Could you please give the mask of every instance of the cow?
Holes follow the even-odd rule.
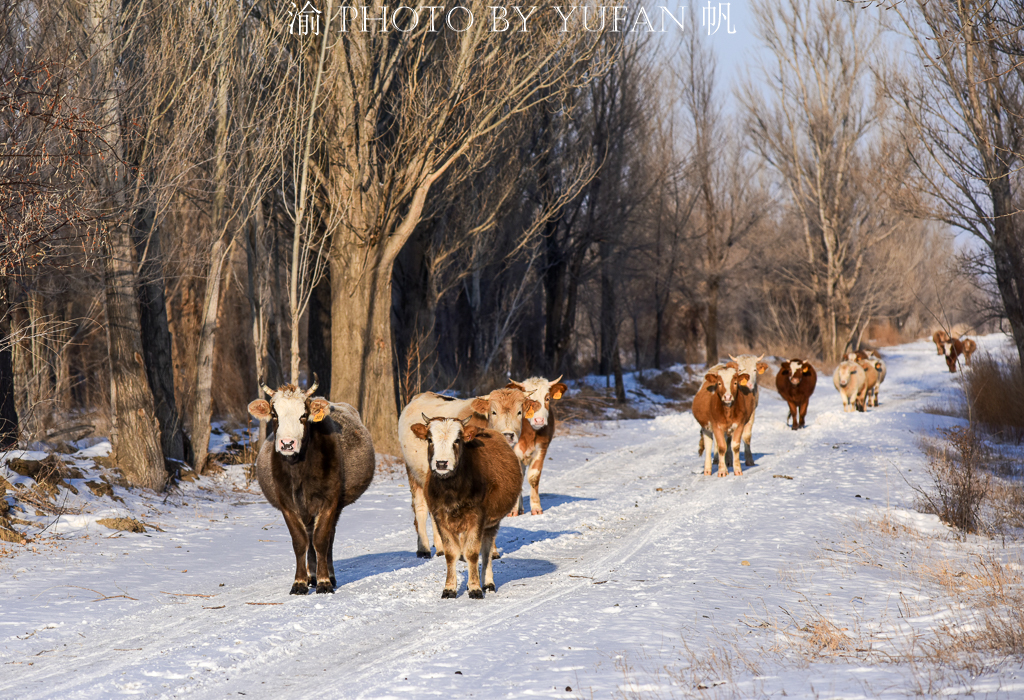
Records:
[[[739,372],[747,374],[750,379],[749,386],[753,396],[753,409],[742,436],[744,451],[744,466],[754,466],[750,443],[759,397],[758,376],[764,373],[768,368],[767,363],[763,362],[764,354],[757,356],[750,354],[746,354],[736,357],[730,355],[730,360],[737,365]]]
[[[865,360],[875,358],[881,358],[881,355],[878,351],[871,349],[866,350],[862,349],[858,350],[854,353],[856,356],[856,360]]]
[[[296,571],[290,595],[307,594],[310,586],[315,586],[318,594],[333,593],[337,584],[333,559],[333,547],[337,523],[342,509],[356,501],[366,490],[372,481],[375,465],[375,453],[370,434],[354,408],[345,403],[331,403],[325,398],[312,396],[317,387],[316,379],[305,392],[290,383],[275,391],[261,383],[261,389],[271,400],[257,399],[248,404],[248,412],[257,420],[267,422],[267,438],[262,442],[256,461],[257,480],[270,505],[281,511],[291,536],[296,562]]]
[[[555,420],[550,401],[560,399],[567,390],[567,385],[561,382],[560,376],[551,381],[541,377],[532,377],[520,382],[511,379],[506,388],[521,390],[528,398],[538,402],[541,406],[531,416],[523,415],[521,435],[515,449],[516,456],[520,459],[526,480],[530,486],[530,506],[532,515],[539,515],[543,513],[539,493],[539,484],[545,457],[554,434]],[[522,496],[510,516],[524,513]]]
[[[840,363],[836,368],[833,374],[834,385],[841,395],[843,403],[844,412],[864,411],[866,398],[867,382],[865,370],[857,363],[847,360]]]
[[[809,400],[815,389],[817,376],[815,369],[809,362],[794,358],[788,361],[783,361],[776,376],[776,387],[780,396],[787,401],[789,408],[789,415],[786,420],[792,419],[791,425],[793,430],[805,427],[805,418]]]
[[[470,399],[458,399],[429,392],[415,395],[399,416],[399,441],[406,467],[411,494],[417,540],[417,557],[430,558],[430,547],[426,528],[428,509],[423,490],[429,470],[426,444],[414,435],[412,427],[424,413],[434,417],[470,419],[474,427],[485,427],[503,436],[511,448],[517,444],[521,434],[524,415],[531,416],[542,406],[537,402],[527,398],[520,390],[504,388],[492,391],[489,395]],[[444,555],[443,543],[435,522],[433,527],[436,556]]]
[[[861,366],[864,371],[866,383],[864,406],[877,406],[877,395],[879,380],[879,374],[873,361],[868,359],[854,359],[852,355],[850,359]]]
[[[878,405],[880,387],[886,377],[887,371],[887,365],[884,360],[876,356],[868,360],[874,367],[877,373],[877,380],[873,397],[873,406],[877,407]]]
[[[957,338],[953,338],[943,343],[943,351],[945,362],[950,373],[956,373],[958,362],[960,356],[965,354],[963,342]]]
[[[485,590],[495,591],[492,563],[492,551],[501,520],[511,511],[522,492],[522,473],[519,460],[505,438],[494,431],[469,425],[470,418],[429,417],[421,413],[422,423],[413,423],[409,429],[416,439],[424,443],[429,467],[425,476],[424,491],[429,511],[442,539],[447,568],[447,575],[441,598],[456,598],[456,564],[461,555],[468,563],[468,594],[470,598],[483,599]],[[484,570],[484,584],[481,588],[480,568]]]
[[[944,330],[940,329],[934,332],[932,336],[932,340],[936,347],[938,355],[944,355],[945,353],[944,344],[950,341],[950,335]]]
[[[963,349],[963,353],[967,366],[971,366],[971,357],[977,349],[976,341],[966,337],[962,337],[961,340]]]
[[[713,368],[706,373],[704,381],[693,402],[692,413],[702,429],[697,453],[705,454],[705,476],[711,476],[712,458],[710,447],[704,452],[706,438],[713,438],[719,461],[719,478],[729,475],[725,457],[727,440],[732,439],[733,470],[736,476],[742,475],[739,457],[741,437],[754,410],[754,396],[750,386],[750,375],[740,372],[735,362],[717,370]]]

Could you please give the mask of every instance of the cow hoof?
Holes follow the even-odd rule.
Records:
[[[430,559],[432,555],[429,551],[423,551],[417,550],[416,554],[418,558]]]
[[[499,559],[502,557],[502,552],[499,550],[495,548],[492,552],[491,557],[492,560]]]
[[[335,577],[331,575],[330,579],[331,585],[335,587],[337,587],[337,582]]]
[[[315,576],[313,576],[308,579],[308,586],[312,587],[317,585],[317,580]]]
[[[750,460],[745,460],[744,462],[744,466],[748,467],[752,467],[756,465],[755,464],[754,462],[751,458]]]
[[[445,588],[442,592],[441,599],[456,598],[456,591],[452,589]]]
[[[510,512],[508,517],[517,517],[518,515],[518,511],[516,510],[514,510]]]
[[[296,581],[291,588],[290,595],[306,595],[308,592],[308,586],[306,582],[300,582]]]
[[[443,550],[436,550],[435,555],[437,557],[443,557],[446,555],[445,554]]]
[[[473,599],[484,599],[484,593],[482,589],[470,589],[468,592],[469,597]]]
[[[724,469],[720,469],[718,473],[718,476],[723,478],[728,476],[728,471]]]
[[[743,473],[741,469],[735,469],[734,471],[734,475],[737,476],[742,476]]]
[[[335,590],[334,585],[330,582],[324,582],[322,583],[318,583],[316,587],[316,594],[333,594]]]
[[[543,510],[541,508],[531,509],[531,514],[534,515],[541,515],[543,514]]]
[[[495,592],[496,588],[494,584],[493,583],[489,583],[484,586],[484,590],[486,591]]]
[[[704,471],[704,475],[707,476],[711,476],[712,471],[707,469]]]

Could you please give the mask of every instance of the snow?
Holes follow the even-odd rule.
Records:
[[[445,561],[416,559],[408,486],[402,481],[381,477],[340,519],[335,547],[338,588],[334,596],[288,596],[294,561],[284,519],[245,483],[242,468],[179,487],[167,497],[116,490],[124,505],[82,496],[83,514],[61,517],[53,536],[11,549],[0,560],[0,698],[280,698],[458,698],[757,697],[903,697],[910,694],[1024,697],[1021,662],[986,657],[978,674],[917,658],[913,663],[884,663],[940,623],[971,623],[963,612],[943,603],[940,590],[916,584],[902,571],[928,557],[993,546],[978,537],[959,543],[935,517],[915,512],[913,485],[926,478],[919,439],[958,420],[921,411],[953,395],[956,383],[928,340],[887,349],[888,374],[877,409],[846,415],[827,377],[819,381],[804,431],[786,427],[786,406],[769,387],[763,388],[752,444],[756,464],[738,477],[705,477],[696,449],[699,430],[689,413],[670,413],[647,420],[609,421],[561,429],[551,447],[541,483],[543,515],[505,519],[497,540],[504,556],[494,564],[497,591],[479,602],[466,596],[466,572],[461,564],[459,598],[442,601]],[[872,653],[813,657],[792,642],[823,618],[851,643],[871,643]],[[111,514],[130,515],[162,529],[139,534],[106,530],[94,521]],[[887,540],[869,525],[879,520],[921,535]],[[83,463],[110,448],[102,442],[74,455]],[[1002,347],[1006,340],[993,335],[979,340],[982,349]]]

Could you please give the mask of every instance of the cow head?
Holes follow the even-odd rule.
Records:
[[[840,363],[837,369],[838,373],[839,387],[845,387],[849,385],[851,381],[851,378],[859,372],[863,372],[863,368],[854,361],[848,360]]]
[[[749,386],[752,390],[757,388],[757,377],[765,372],[768,368],[768,364],[763,361],[764,354],[757,356],[746,354],[736,357],[729,355],[731,361],[735,364],[739,371],[748,375],[749,379]]]
[[[782,362],[779,373],[789,381],[793,385],[798,385],[804,377],[810,374],[810,365],[799,359],[790,359],[792,360]]]
[[[943,343],[943,355],[950,373],[956,373],[957,361],[961,350],[957,346],[958,341],[948,340]]]
[[[330,403],[322,397],[310,398],[319,384],[314,375],[314,383],[304,392],[294,385],[284,385],[275,391],[261,383],[261,389],[271,400],[257,399],[249,404],[248,411],[256,419],[269,422],[267,432],[275,435],[275,450],[284,457],[291,457],[299,454],[305,446],[308,422],[320,422],[330,414]]]
[[[522,390],[509,388],[493,390],[488,396],[475,398],[471,405],[473,410],[477,413],[487,417],[488,427],[502,434],[513,448],[518,443],[522,429],[522,420],[525,415],[529,420],[541,408],[541,404],[537,401],[527,398]]]
[[[465,443],[472,442],[477,435],[477,428],[467,425],[472,417],[468,417],[463,421],[453,418],[430,418],[421,413],[423,424],[413,424],[410,428],[416,437],[427,442],[428,448],[428,464],[433,474],[441,478],[447,478],[453,475],[460,464]]]
[[[708,384],[707,391],[714,391],[725,406],[731,406],[741,388],[748,388],[751,383],[750,375],[742,371],[733,363],[729,363],[723,368],[708,372],[705,376],[705,380]]]
[[[539,403],[540,407],[531,415],[526,416],[534,430],[541,430],[548,424],[550,417],[550,401],[560,399],[567,390],[567,385],[561,382],[561,375],[554,380],[549,381],[541,377],[533,377],[521,382],[512,380],[505,388],[516,389],[524,393],[527,398]]]

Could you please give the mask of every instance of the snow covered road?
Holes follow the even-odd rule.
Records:
[[[687,667],[694,651],[725,638],[763,663],[730,680],[729,689],[741,697],[769,695],[867,697],[905,695],[906,669],[853,662],[784,668],[759,652],[772,642],[763,622],[772,616],[827,609],[836,620],[875,617],[896,609],[891,580],[878,571],[854,575],[813,565],[814,551],[849,534],[852,522],[887,508],[935,527],[934,519],[912,513],[913,492],[906,482],[924,474],[917,436],[953,420],[919,412],[924,404],[939,402],[954,384],[929,342],[888,349],[889,372],[877,410],[844,415],[829,376],[820,376],[805,430],[793,432],[785,424],[786,406],[772,390],[763,391],[752,443],[756,464],[741,477],[707,478],[696,452],[698,429],[689,413],[601,424],[555,437],[541,484],[544,515],[505,519],[497,540],[504,557],[494,564],[498,591],[477,602],[466,597],[463,563],[457,600],[441,600],[444,560],[417,560],[407,485],[381,480],[340,519],[335,549],[338,589],[334,596],[288,596],[293,562],[288,534],[280,515],[251,492],[191,491],[174,505],[154,500],[145,521],[159,524],[166,532],[107,537],[108,531],[0,560],[0,698],[103,698],[127,695],[168,698],[346,698],[509,697],[608,698],[634,690],[637,697],[669,697],[693,692],[660,670]],[[991,691],[1024,698],[1024,683],[1007,676],[994,679]]]

